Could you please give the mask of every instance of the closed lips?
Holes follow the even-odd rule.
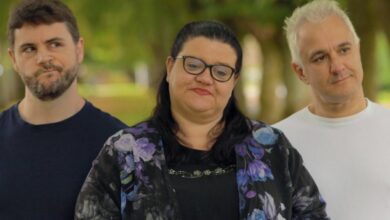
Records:
[[[200,88],[195,88],[191,90],[200,95],[211,95],[211,91],[210,93],[208,90]]]

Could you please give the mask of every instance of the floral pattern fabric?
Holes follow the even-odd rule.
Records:
[[[125,220],[140,219],[160,220],[171,219],[181,219],[175,193],[170,182],[164,152],[164,147],[159,133],[150,122],[146,121],[133,127],[122,130],[109,138],[96,160],[81,190],[76,206],[75,219],[121,219]],[[322,199],[313,180],[304,166],[300,156],[281,132],[260,122],[253,121],[253,131],[240,143],[235,145],[236,159],[236,175],[239,198],[240,219],[253,220],[328,219],[325,210],[325,203]]]

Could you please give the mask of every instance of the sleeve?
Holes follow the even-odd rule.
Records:
[[[304,167],[302,158],[296,149],[292,147],[290,143],[285,136],[281,133],[281,138],[284,143],[287,147],[288,164],[292,187],[292,219],[300,220],[301,219],[323,220],[327,220],[329,219],[326,213],[326,204],[319,192],[318,188],[313,179],[306,168]]]
[[[107,219],[114,220],[121,218],[120,209],[121,200],[120,199],[120,176],[119,178],[120,170],[116,158],[116,153],[113,148],[113,145],[110,138],[106,143],[93,163],[92,167],[82,187],[77,200],[75,210],[75,220],[94,220]]]

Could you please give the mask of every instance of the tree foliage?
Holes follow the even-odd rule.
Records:
[[[152,81],[156,82],[161,76],[164,69],[165,60],[169,53],[170,47],[177,32],[188,21],[209,19],[222,21],[230,26],[241,39],[248,34],[253,35],[261,45],[264,59],[263,76],[261,97],[262,111],[258,118],[272,123],[280,118],[275,112],[280,112],[284,116],[292,113],[302,106],[298,99],[302,96],[302,84],[298,82],[291,72],[290,65],[290,57],[282,27],[286,16],[289,16],[296,7],[307,2],[307,0],[187,0],[183,1],[169,0],[160,1],[156,0],[63,0],[74,12],[78,20],[79,27],[86,44],[86,54],[85,61],[86,65],[102,66],[115,69],[121,69],[125,72],[131,72],[140,61],[146,63],[152,76]],[[389,19],[390,1],[384,0],[365,1],[361,0],[340,0],[341,4],[347,8],[362,40],[363,63],[366,71],[365,80],[365,86],[366,92],[370,98],[374,99],[377,92],[374,50],[375,50],[375,36],[378,30],[383,31],[390,40],[390,26],[386,24]],[[0,29],[3,30],[0,35],[0,62],[4,63],[6,51],[6,22],[10,5],[15,2],[11,0],[1,0],[0,15]],[[285,110],[280,111],[281,106],[275,93],[276,88],[282,84],[285,84],[289,92],[283,106]],[[0,86],[6,84],[3,76],[0,80]],[[382,12],[375,14],[375,9]],[[0,106],[2,105],[0,95]]]

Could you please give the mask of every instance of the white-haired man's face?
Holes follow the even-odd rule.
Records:
[[[337,16],[331,16],[318,23],[313,23],[307,22],[302,25],[298,33],[298,44],[303,65],[293,64],[293,68],[300,79],[305,83],[311,86],[315,98],[319,98],[322,102],[339,103],[352,98],[355,96],[360,96],[362,92],[363,71],[360,54],[360,47],[358,42],[356,42],[350,30],[343,20]]]

